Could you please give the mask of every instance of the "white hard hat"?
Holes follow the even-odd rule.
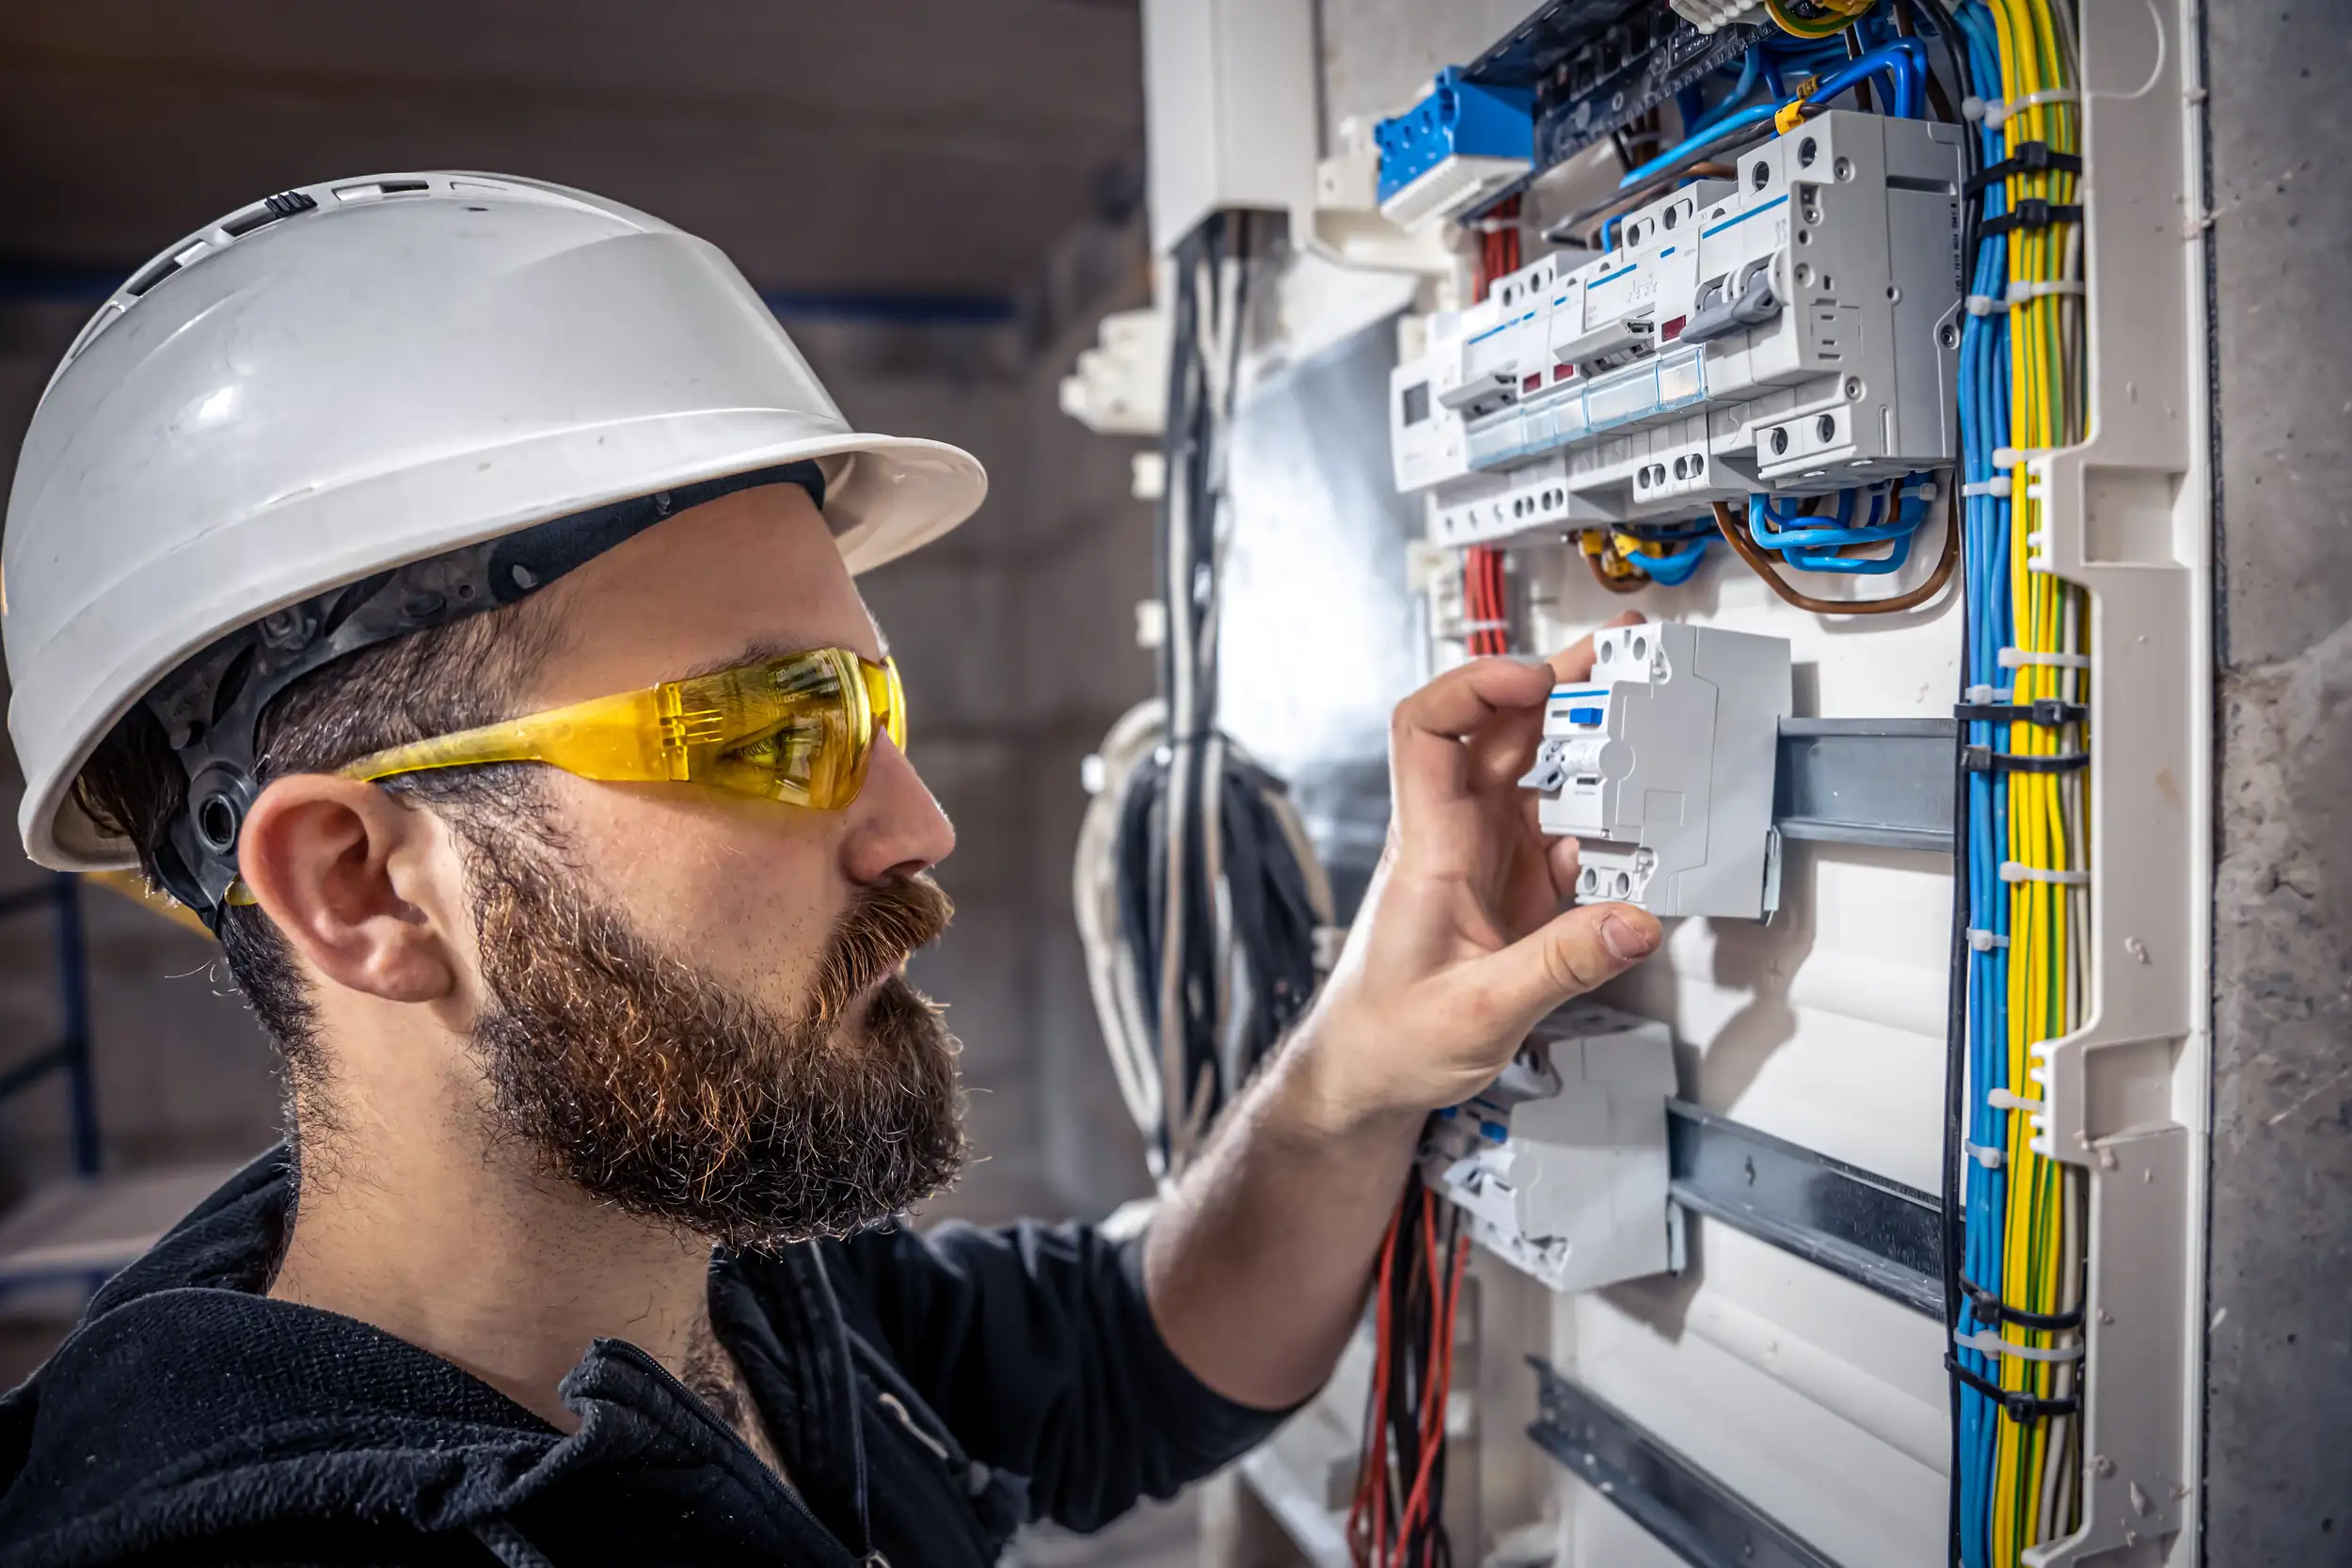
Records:
[[[103,306],[69,350],[35,413],[15,474],[0,565],[0,624],[13,692],[8,722],[26,780],[19,828],[34,860],[65,870],[132,864],[134,847],[103,832],[72,800],[72,784],[90,752],[124,712],[220,639],[334,589],[561,519],[638,500],[637,523],[741,483],[807,474],[852,572],[882,563],[950,530],[978,507],[987,484],[978,462],[951,445],[852,432],[772,314],[719,249],[645,214],[583,193],[512,177],[435,171],[342,181],[284,193],[233,213],[155,259]]]

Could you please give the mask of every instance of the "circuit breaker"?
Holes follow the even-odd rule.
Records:
[[[1581,840],[1578,902],[1621,901],[1638,904],[1659,916],[1761,917],[1777,906],[1777,850],[1772,821],[1778,730],[1792,702],[1789,643],[1784,639],[1673,622],[1605,629],[1596,635],[1593,676],[1551,692],[1534,766],[1520,784],[1538,792],[1540,829]]]
[[[1432,540],[1449,546],[1702,512],[1714,500],[1744,504],[1749,494],[1821,495],[1950,464],[1960,318],[1961,129],[1941,123],[1833,110],[1740,155],[1734,179],[1700,179],[1613,222],[1614,248],[1577,266],[1554,253],[1497,280],[1478,306],[1431,317],[1426,352],[1392,372],[1389,406],[1395,482],[1402,492],[1429,491]]]
[[[1514,1265],[1565,1293],[1665,1271],[1673,1260],[1667,1196],[1669,1175],[1665,1102],[1676,1085],[1671,1036],[1664,1024],[1581,1002],[1541,1020],[1503,1074],[1477,1097],[1433,1118],[1421,1153],[1423,1180],[1460,1208],[1473,1238]]]

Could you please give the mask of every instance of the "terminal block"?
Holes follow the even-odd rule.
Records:
[[[1772,814],[1778,728],[1792,708],[1790,651],[1787,640],[1683,624],[1662,623],[1606,629],[1596,634],[1593,678],[1555,689],[1549,700],[1535,764],[1520,784],[1538,792],[1541,831],[1580,839],[1578,902],[1629,901],[1660,916],[1763,917],[1777,906],[1777,847]]]
[[[1940,123],[1836,110],[1741,153],[1734,179],[1701,179],[1611,222],[1613,248],[1589,261],[1554,252],[1499,280],[1477,307],[1431,317],[1425,354],[1392,372],[1391,417],[1395,482],[1403,492],[1428,491],[1433,541],[1452,545],[1691,515],[1760,492],[1821,495],[1951,463],[1962,283],[1958,273],[1962,130]]]
[[[1526,89],[1478,85],[1464,81],[1458,67],[1438,71],[1428,95],[1403,115],[1379,121],[1374,130],[1378,161],[1377,198],[1382,215],[1409,230],[1442,217],[1458,216],[1533,170],[1532,93]]]
[[[1671,1037],[1665,1024],[1581,1002],[1541,1020],[1503,1074],[1478,1096],[1432,1118],[1420,1154],[1424,1180],[1462,1210],[1471,1237],[1500,1257],[1561,1292],[1587,1290],[1667,1270],[1674,1261],[1667,1200],[1669,1174],[1665,1101],[1677,1088]]]

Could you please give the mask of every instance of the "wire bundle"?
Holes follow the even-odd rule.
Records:
[[[1969,1],[1956,16],[1976,93],[2018,108],[1974,114],[1979,164],[1970,316],[1963,329],[1961,386],[1967,558],[1965,844],[1966,913],[1965,1122],[1954,1343],[1959,1558],[1967,1568],[2012,1568],[2027,1547],[2070,1534],[2079,1514],[2084,1197],[2082,1175],[2035,1150],[2032,1119],[2046,1088],[2043,1045],[2078,1026],[2083,1009],[2088,726],[2085,593],[2039,569],[2042,501],[2028,482],[2026,457],[2079,440],[2083,425],[2078,140],[2073,18],[2039,0]]]
[[[1936,489],[1923,475],[1912,475],[1889,484],[1836,493],[1834,515],[1824,521],[1817,510],[1820,498],[1786,500],[1762,493],[1750,496],[1749,534],[1756,546],[1798,570],[1844,575],[1883,575],[1894,573],[1907,562],[1913,537],[1923,523]],[[1858,499],[1867,499],[1867,515],[1858,525],[1853,519]],[[1880,544],[1893,546],[1881,555],[1856,553]]]
[[[1415,1169],[1383,1242],[1375,1282],[1375,1352],[1357,1483],[1346,1532],[1356,1568],[1450,1568],[1451,1545],[1443,1526],[1447,1405],[1451,1386],[1457,1315],[1468,1254],[1459,1211],[1430,1195]]]
[[[1470,657],[1501,655],[1510,651],[1510,618],[1504,551],[1499,547],[1475,546],[1464,549],[1462,559],[1465,644]]]
[[[1227,452],[1249,298],[1252,236],[1248,214],[1213,214],[1180,243],[1175,256],[1166,485],[1159,515],[1160,584],[1168,631],[1161,647],[1162,698],[1125,716],[1102,747],[1103,784],[1082,828],[1073,887],[1097,1010],[1124,1099],[1146,1138],[1152,1171],[1164,1182],[1178,1175],[1215,1118],[1312,999],[1317,932],[1333,920],[1330,892],[1287,789],[1216,727],[1218,581],[1230,515],[1225,490]]]

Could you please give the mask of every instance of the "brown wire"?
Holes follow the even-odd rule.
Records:
[[[1949,580],[1959,557],[1960,523],[1955,498],[1947,497],[1946,537],[1938,563],[1929,578],[1916,587],[1905,593],[1880,599],[1850,601],[1818,598],[1792,588],[1759,548],[1727,502],[1715,501],[1712,508],[1720,531],[1736,553],[1784,602],[1813,613],[1842,615],[1884,614],[1912,609],[1933,598]]]
[[[1615,577],[1605,568],[1600,553],[1586,553],[1583,557],[1595,580],[1610,592],[1622,594],[1637,593],[1647,586],[1651,579],[1636,568],[1634,574],[1624,578]]]

